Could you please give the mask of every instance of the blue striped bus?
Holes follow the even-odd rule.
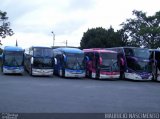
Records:
[[[11,46],[8,46],[4,47],[4,48],[2,56],[2,64],[1,69],[4,74],[8,74],[15,73],[23,74],[24,70],[24,49],[20,48],[22,47]]]
[[[55,48],[54,50],[53,48],[54,59],[55,57],[54,73],[56,75],[58,75],[62,77],[76,77],[81,78],[85,77],[85,73],[84,60],[84,52],[81,50],[77,48]]]
[[[32,75],[37,76],[52,76],[53,74],[53,53],[52,48],[48,47],[37,46],[33,46],[25,50],[25,68],[29,73],[32,77]]]

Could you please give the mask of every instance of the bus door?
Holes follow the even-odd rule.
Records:
[[[94,57],[94,53],[92,52],[86,52],[85,55],[88,59],[87,61],[86,59],[86,77],[92,78],[90,77],[92,77],[93,67]]]
[[[57,62],[57,67],[56,65],[57,71],[56,73],[60,76],[65,77],[65,73],[66,63],[66,56],[63,54],[58,55],[56,56]]]
[[[95,68],[95,78],[99,78],[100,76],[100,58],[99,53],[96,52],[95,55],[95,59],[93,65],[94,70]]]

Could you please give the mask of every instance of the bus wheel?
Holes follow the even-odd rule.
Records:
[[[92,71],[88,71],[89,73],[88,77],[89,75],[89,78],[92,78]]]
[[[32,67],[31,65],[29,73],[31,77],[32,75]]]
[[[1,66],[1,70],[3,74],[3,66]]]
[[[97,70],[96,75],[96,79],[100,79],[100,72],[101,71]]]
[[[119,79],[122,80],[126,79],[125,78],[125,73],[120,73]]]
[[[125,78],[125,73],[123,73],[122,78],[123,81]]]
[[[88,72],[89,71],[85,70],[85,75],[86,79],[88,76]]]
[[[62,77],[65,78],[65,71],[66,70],[62,69]]]
[[[61,78],[62,74],[62,72],[61,68],[58,72],[58,74]]]
[[[152,81],[157,81],[157,77],[156,74],[153,74],[152,77]]]

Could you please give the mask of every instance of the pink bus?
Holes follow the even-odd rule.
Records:
[[[119,68],[117,62],[117,52],[108,50],[99,49],[95,48],[96,49],[85,49],[83,50],[85,54],[86,60],[87,58],[86,63],[86,77],[100,79],[118,79],[120,75]]]

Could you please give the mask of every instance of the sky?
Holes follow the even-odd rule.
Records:
[[[80,46],[80,42],[83,36],[83,33],[92,28],[101,27],[108,29],[111,25],[116,31],[121,28],[120,24],[125,21],[129,18],[133,18],[132,11],[135,10],[140,10],[147,13],[147,15],[154,15],[156,11],[160,11],[160,0],[1,0],[0,7],[0,11],[6,11],[9,18],[8,20],[11,24],[11,28],[15,31],[13,36],[8,36],[4,39],[0,38],[3,45],[2,47],[11,45],[11,46],[15,45],[17,40],[19,47],[26,48],[32,46],[53,46],[54,32],[55,36],[54,45],[57,46],[65,46],[66,40],[68,46],[73,46],[77,47]]]

